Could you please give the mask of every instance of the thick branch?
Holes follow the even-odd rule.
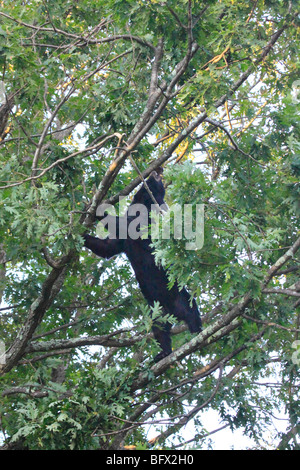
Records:
[[[251,293],[249,293],[225,315],[220,319],[205,329],[190,341],[156,364],[151,369],[152,373],[154,377],[159,376],[172,365],[177,361],[182,359],[196,350],[201,349],[208,344],[218,339],[226,333],[226,328],[230,328],[239,325],[239,318],[252,299]],[[281,267],[283,263],[289,259],[296,251],[300,246],[300,240],[296,240],[298,241],[288,250],[286,254],[282,256],[274,266],[277,266],[277,270]],[[146,385],[149,380],[145,375],[141,374],[132,386],[132,390],[134,391]],[[262,283],[262,292],[266,283]]]
[[[299,237],[296,241],[284,255],[279,258],[276,262],[270,269],[264,281],[264,287],[266,287],[268,283],[269,283],[273,276],[275,276],[281,267],[288,261],[293,258],[295,254],[298,250],[300,247],[300,239]]]
[[[51,33],[56,34],[54,35],[60,34],[77,40],[80,42],[76,45],[95,44],[99,44],[116,41],[122,39],[131,41],[135,41],[144,46],[146,46],[151,49],[155,49],[153,45],[149,42],[142,38],[129,34],[125,34],[115,35],[108,37],[99,39],[98,37],[94,39],[90,38],[90,33],[84,36],[73,33],[68,32],[55,27],[50,28],[48,27],[39,26],[23,22],[3,12],[0,12],[0,15],[14,22],[27,28],[42,32]],[[94,34],[99,31],[99,29],[107,23],[107,20],[102,20],[100,24],[96,26],[93,32]]]
[[[65,256],[60,267],[52,270],[46,279],[41,290],[39,297],[35,300],[31,306],[27,317],[23,325],[20,329],[14,341],[6,353],[6,363],[0,367],[0,374],[4,374],[13,368],[23,355],[28,344],[34,332],[42,320],[45,313],[60,290],[64,281],[67,269],[68,262],[73,258],[74,254],[75,253],[71,252]]]
[[[300,297],[300,292],[297,292],[291,289],[279,289],[275,288],[273,289],[269,288],[271,289],[263,289],[263,293],[277,294],[281,294],[285,295],[290,296]]]
[[[214,107],[217,109],[225,103],[240,87],[249,77],[254,72],[257,65],[264,60],[285,29],[291,24],[286,22],[275,34],[273,34],[271,39],[264,49],[260,56],[256,59],[255,64],[250,66],[232,86],[228,93],[220,98],[214,103]],[[202,123],[208,118],[207,112],[203,111],[199,116],[194,119],[178,136],[172,143],[163,153],[160,157],[156,160],[142,173],[145,179],[155,169],[166,162],[172,155],[172,154],[181,143],[185,139]],[[126,187],[119,193],[108,200],[107,202],[113,204],[118,201],[119,197],[128,195],[140,182],[140,177],[136,178]],[[154,123],[151,119],[147,126],[147,130],[152,127]],[[157,117],[158,110],[155,116]],[[180,69],[179,73],[181,73]]]
[[[232,308],[229,312],[216,322],[206,328],[200,333],[168,356],[153,366],[151,370],[153,377],[161,376],[169,367],[196,350],[201,349],[208,344],[215,341],[226,332],[226,327],[238,326],[239,322],[238,318],[242,313],[251,300],[251,295],[247,294],[241,301]],[[149,382],[148,375],[146,376],[142,373],[132,385],[132,391],[134,391],[145,386]]]
[[[123,329],[107,335],[100,335],[85,337],[80,337],[68,339],[54,340],[45,341],[41,342],[36,341],[29,344],[25,351],[25,353],[41,352],[45,351],[49,352],[50,351],[72,349],[78,347],[89,346],[93,345],[94,346],[121,347],[126,347],[131,346],[137,342],[142,340],[144,336],[142,335],[130,338],[122,338],[116,339],[113,337],[125,332],[128,331]]]

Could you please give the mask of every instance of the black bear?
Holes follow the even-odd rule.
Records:
[[[115,255],[125,252],[131,264],[142,292],[149,305],[153,306],[155,301],[159,302],[164,312],[174,316],[179,320],[185,321],[191,333],[201,332],[201,320],[195,299],[192,299],[192,305],[190,305],[190,296],[185,288],[179,290],[176,282],[170,290],[168,287],[168,279],[166,271],[155,263],[155,259],[152,253],[151,242],[151,238],[134,237],[121,238],[119,230],[117,230],[115,239],[108,238],[102,239],[84,234],[85,246],[99,256],[108,259]],[[166,206],[164,200],[165,191],[161,176],[162,170],[152,172],[146,182],[147,188],[144,183],[139,191],[135,195],[128,211],[129,214],[132,205],[139,204],[143,204],[149,215],[155,200],[160,207],[165,208]],[[170,334],[171,324],[167,322],[162,323],[155,319],[153,322],[153,333],[162,350],[160,353],[155,356],[154,361],[157,362],[168,355],[172,352]],[[134,220],[133,216],[128,215],[125,220],[127,224]]]

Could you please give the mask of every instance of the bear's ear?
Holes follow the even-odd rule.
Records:
[[[163,169],[162,167],[158,167],[157,169],[151,172],[150,177],[152,176],[154,177],[156,181],[160,181],[161,180],[161,176],[163,173]]]

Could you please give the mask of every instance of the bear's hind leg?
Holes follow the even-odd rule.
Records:
[[[162,351],[157,354],[154,358],[154,362],[158,362],[162,359],[170,354],[171,354],[172,350],[171,345],[171,338],[170,336],[171,324],[167,322],[163,324],[156,321],[153,325],[152,329],[154,336],[154,337],[159,344],[162,350]]]

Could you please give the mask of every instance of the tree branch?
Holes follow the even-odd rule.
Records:
[[[24,323],[20,329],[14,341],[6,353],[6,362],[4,365],[0,365],[0,376],[13,368],[23,355],[28,344],[34,332],[40,323],[46,311],[50,306],[61,288],[66,274],[68,264],[75,255],[71,250],[69,254],[63,257],[60,267],[52,270],[44,282],[39,296],[31,305],[28,315]]]
[[[290,296],[300,297],[300,292],[297,292],[293,290],[289,289],[279,289],[275,288],[273,289],[269,288],[271,289],[263,289],[262,292],[265,293],[277,294],[281,294],[285,295]]]
[[[116,133],[106,137],[100,142],[94,145],[81,150],[79,150],[65,157],[59,159],[54,162],[46,168],[40,171],[40,173],[34,176],[29,177],[17,182],[5,185],[6,186],[0,186],[0,190],[21,185],[27,182],[36,180],[40,178],[45,175],[48,171],[57,166],[61,163],[64,162],[81,154],[91,155],[99,150],[103,147],[106,142],[115,137],[121,134]]]
[[[36,176],[38,160],[40,156],[42,149],[45,137],[46,137],[48,130],[55,117],[56,117],[58,112],[63,105],[70,97],[74,92],[76,87],[72,86],[69,91],[62,99],[58,105],[56,107],[52,113],[46,124],[42,133],[38,144],[35,152],[32,164],[32,176]]]
[[[231,134],[230,133],[221,123],[214,120],[210,118],[206,118],[205,121],[211,124],[216,127],[220,128],[221,129],[225,132],[233,146],[235,150],[236,150],[242,154],[243,155],[251,159],[259,165],[263,167],[266,167],[249,154],[240,149],[238,145]],[[224,102],[227,103],[227,102],[228,101]]]
[[[223,373],[223,365],[224,364],[220,363],[219,368],[219,376],[215,387],[210,397],[200,405],[196,405],[192,410],[181,418],[178,423],[175,424],[165,431],[151,440],[151,444],[153,444],[164,440],[176,432],[184,426],[201,410],[207,407],[212,401],[215,397],[220,387]]]
[[[115,35],[109,37],[98,39],[90,39],[91,32],[84,36],[73,33],[68,32],[55,27],[49,28],[44,27],[26,23],[15,18],[3,12],[0,12],[0,16],[2,16],[23,26],[37,31],[41,31],[55,34],[59,34],[75,39],[80,42],[76,45],[97,44],[101,44],[109,42],[113,42],[120,39],[123,39],[131,41],[133,40],[144,46],[146,46],[153,50],[156,48],[149,42],[140,37],[129,34],[125,34]],[[100,24],[96,26],[92,33],[94,34],[98,32],[100,28],[107,24],[107,20],[102,20]]]
[[[225,103],[240,87],[249,77],[254,72],[257,65],[264,60],[285,29],[289,27],[290,23],[285,23],[277,32],[273,34],[271,39],[268,44],[264,47],[263,51],[257,59],[254,64],[250,66],[232,86],[228,93],[215,101],[214,106],[217,109]],[[181,143],[185,139],[203,122],[208,118],[207,112],[203,111],[186,127],[163,153],[160,157],[153,162],[142,174],[145,179],[154,170],[166,162],[172,155],[172,154]],[[128,195],[140,182],[140,177],[136,178],[127,186],[115,196],[106,201],[111,204],[114,204],[118,201],[119,197]],[[150,120],[144,133],[143,131],[141,139],[147,131],[152,127],[155,122],[156,121]],[[156,112],[156,118],[159,111]],[[179,67],[179,63],[177,67]]]
[[[285,254],[278,259],[274,265],[270,268],[266,277],[264,281],[263,287],[266,287],[270,281],[277,273],[282,266],[288,261],[293,258],[295,254],[298,250],[300,247],[300,236],[296,241]]]
[[[126,347],[131,346],[144,338],[144,335],[140,335],[135,337],[130,338],[126,338],[114,339],[113,337],[128,331],[128,329],[121,329],[106,335],[101,335],[85,337],[80,337],[67,339],[43,341],[43,342],[35,341],[37,342],[31,342],[27,347],[25,351],[26,354],[35,352],[39,352],[60,350],[71,349],[79,347],[88,346],[96,346],[119,347]]]

